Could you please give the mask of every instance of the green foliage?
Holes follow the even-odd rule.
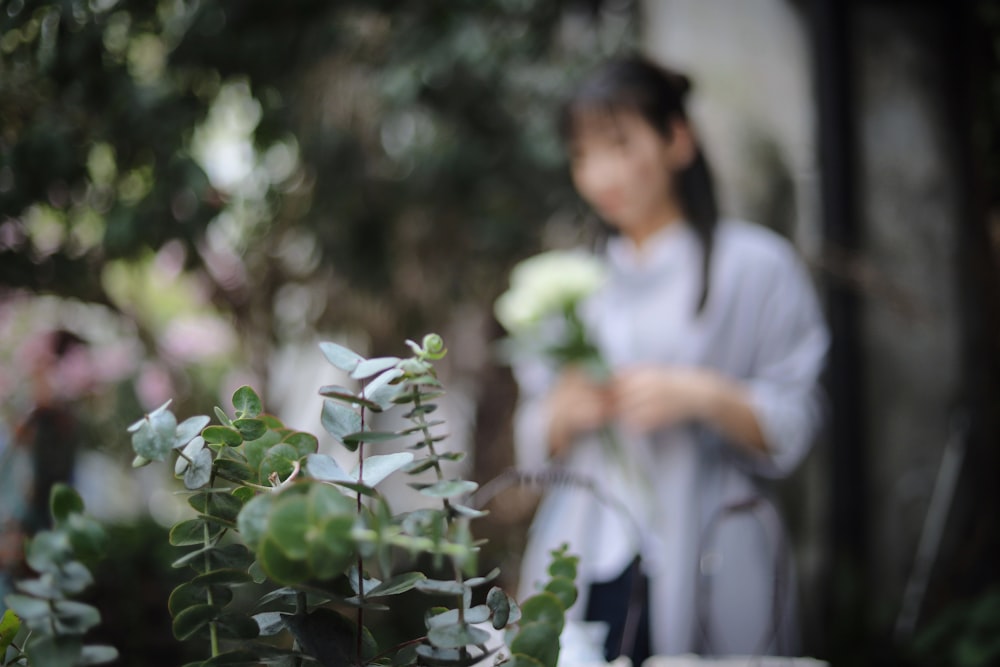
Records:
[[[550,580],[542,591],[525,601],[520,610],[520,628],[508,640],[512,655],[512,667],[556,667],[559,654],[559,637],[564,625],[565,612],[576,600],[577,592],[575,584],[578,558],[568,554],[564,545],[561,549],[552,552],[552,561],[549,568]]]
[[[461,457],[440,450],[434,399],[444,394],[433,364],[447,353],[440,336],[428,335],[419,343],[407,341],[413,356],[365,358],[335,343],[322,343],[325,359],[359,383],[359,390],[327,386],[320,390],[326,398],[321,420],[323,428],[358,459],[352,471],[345,471],[333,457],[317,452],[317,437],[287,428],[276,418],[264,413],[259,396],[247,386],[233,395],[234,416],[217,409],[220,424],[210,426],[208,417],[193,417],[178,424],[166,403],[130,426],[135,454],[150,461],[175,456],[174,471],[190,492],[189,501],[197,516],[178,522],[169,533],[170,544],[188,549],[173,565],[192,569],[191,578],[174,590],[168,602],[175,637],[180,641],[208,639],[210,656],[200,664],[287,664],[286,660],[311,658],[323,665],[412,664],[464,667],[495,654],[485,623],[500,631],[524,618],[522,631],[513,636],[515,657],[553,667],[566,608],[575,600],[575,558],[556,551],[548,588],[521,607],[497,586],[487,591],[485,604],[473,604],[474,593],[497,578],[499,570],[477,577],[479,543],[471,536],[470,521],[484,513],[461,503],[478,485],[447,476],[443,464]],[[395,597],[413,590],[448,605],[432,607],[424,619],[425,633],[390,647],[378,647],[366,623],[366,614],[388,609]],[[410,485],[437,502],[437,507],[396,512],[376,487],[393,474],[417,475],[430,471],[435,481],[413,481]],[[438,579],[421,570],[398,569],[401,555],[429,557],[437,572],[442,566],[452,572],[452,579]],[[371,414],[399,409],[411,425],[397,431],[371,430]],[[264,585],[251,616],[234,603],[241,588]],[[408,451],[366,455],[366,444],[400,442]],[[281,635],[291,638],[292,648],[260,640]],[[227,650],[225,640],[238,642]]]
[[[591,25],[567,40],[567,14],[582,17],[579,3],[562,0],[390,3],[364,0],[214,3],[129,0],[90,2],[7,2],[0,14],[0,128],[0,285],[117,306],[151,330],[155,323],[113,288],[115,270],[169,244],[183,250],[184,266],[193,276],[217,276],[204,282],[214,302],[233,314],[241,336],[283,337],[308,325],[358,325],[385,345],[422,322],[443,321],[454,302],[486,303],[496,292],[510,262],[538,244],[540,226],[556,208],[574,206],[554,125],[556,102],[570,80],[616,44],[606,42]],[[244,140],[255,152],[242,160],[257,178],[250,187],[211,179],[204,139],[215,115],[235,110],[247,117]],[[335,304],[280,322],[282,285],[311,291],[317,304]],[[218,252],[206,250],[206,237],[228,239],[224,260],[241,269],[221,277]]]
[[[93,583],[92,574],[83,561],[95,561],[105,548],[106,534],[100,524],[84,514],[84,506],[78,494],[66,485],[56,484],[51,491],[50,504],[54,525],[53,529],[36,534],[27,547],[27,562],[38,577],[16,581],[17,592],[7,595],[4,601],[9,608],[0,621],[0,664],[42,667],[72,667],[108,663],[118,658],[118,651],[111,646],[83,644],[84,635],[100,623],[101,615],[94,606],[70,599],[82,592]],[[23,629],[29,633],[18,647],[16,640]]]
[[[918,636],[910,649],[917,663],[926,665],[947,664],[956,667],[984,667],[997,664],[1000,659],[1000,588],[992,587],[973,599],[954,604],[936,617]]]

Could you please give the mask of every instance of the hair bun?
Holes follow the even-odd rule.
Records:
[[[680,71],[667,66],[658,61],[644,55],[635,55],[625,64],[642,68],[656,76],[660,77],[673,91],[679,98],[684,99],[694,86],[691,78]]]
[[[678,71],[660,65],[660,68],[671,85],[682,99],[687,96],[693,86],[692,81],[688,76]]]

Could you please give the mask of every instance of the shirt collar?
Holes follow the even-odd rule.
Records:
[[[692,228],[685,222],[667,225],[656,232],[644,242],[641,248],[637,248],[633,242],[623,235],[616,235],[608,240],[607,249],[608,261],[611,269],[624,275],[647,276],[661,273],[681,265],[689,255],[694,235]]]

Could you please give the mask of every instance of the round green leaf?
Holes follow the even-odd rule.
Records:
[[[267,538],[273,540],[276,544],[289,559],[303,561],[307,555],[307,539],[306,534],[310,527],[308,521],[308,500],[301,495],[280,497],[271,510],[268,520],[267,529]]]
[[[508,603],[510,609],[508,619],[508,625],[520,622],[522,617],[520,606],[514,598],[508,595]]]
[[[361,361],[350,374],[353,379],[364,379],[393,368],[402,360],[396,357],[379,357]]]
[[[5,655],[7,648],[17,635],[21,626],[21,621],[12,609],[6,609],[0,619],[0,655]]]
[[[50,575],[35,579],[20,580],[15,582],[16,589],[29,595],[39,598],[53,598],[62,597],[63,594],[54,582],[54,577]]]
[[[47,618],[50,611],[48,601],[29,596],[16,594],[8,594],[4,600],[7,606],[24,622],[28,623],[34,620]]]
[[[508,623],[510,608],[507,595],[503,590],[498,587],[492,587],[487,596],[486,603],[492,614],[492,624],[495,629],[503,629]]]
[[[324,402],[321,417],[321,422],[325,430],[339,440],[342,440],[344,436],[361,430],[362,426],[361,415],[353,409],[328,398]]]
[[[283,442],[290,445],[296,449],[299,458],[306,457],[317,452],[318,448],[318,440],[314,435],[304,432],[293,432],[284,438]]]
[[[214,465],[218,475],[226,479],[241,482],[250,481],[254,480],[254,472],[248,464],[230,459],[216,458]],[[252,494],[253,492],[248,489],[237,489],[237,491],[242,490],[248,491]]]
[[[245,505],[249,501],[256,497],[257,493],[253,489],[246,487],[238,487],[232,490],[232,495]]]
[[[190,607],[207,603],[207,592],[205,588],[187,582],[175,588],[171,593],[168,599],[168,609],[172,617],[175,616],[182,611]]]
[[[226,523],[235,525],[236,520],[243,506],[242,499],[224,490],[216,492],[202,492],[189,497],[189,504],[196,510],[206,516],[216,518]]]
[[[216,406],[214,409],[214,413],[221,424],[225,426],[231,426],[231,420],[227,414],[220,407]]]
[[[394,368],[384,372],[365,386],[364,391],[365,397],[376,404],[378,411],[385,410],[392,406],[395,398],[401,394],[404,385],[394,384],[392,383],[405,373],[400,369]]]
[[[81,637],[47,635],[49,636],[34,635],[24,648],[31,665],[43,665],[47,667],[73,667],[78,664],[82,649]]]
[[[268,430],[264,435],[254,440],[245,442],[242,448],[243,454],[245,455],[248,465],[252,471],[258,472],[261,464],[268,450],[281,441],[281,434],[275,430]]]
[[[195,490],[205,486],[210,482],[212,475],[213,465],[212,451],[206,448],[203,448],[195,454],[191,463],[184,472],[184,484],[187,489]]]
[[[254,440],[264,435],[268,429],[264,421],[259,419],[249,418],[241,418],[233,421],[233,427],[237,429],[244,440]]]
[[[71,557],[73,549],[67,533],[52,531],[44,531],[35,535],[28,544],[26,558],[29,566],[38,573],[42,573],[54,570]]]
[[[256,550],[259,543],[267,529],[268,516],[276,497],[270,494],[261,494],[252,499],[244,505],[237,518],[237,528],[243,539],[250,548]]]
[[[283,617],[286,615],[281,612],[263,612],[253,616],[254,621],[257,623],[259,630],[259,636],[265,637],[274,636],[280,633],[286,629]]]
[[[262,584],[267,581],[267,575],[261,566],[258,560],[254,560],[254,561],[247,570],[251,576],[254,583],[258,584]]]
[[[451,609],[432,616],[426,619],[428,629],[441,628],[459,623],[459,609]],[[463,609],[464,617],[464,622],[468,624],[476,624],[484,622],[489,619],[491,612],[489,608],[485,605],[478,605],[470,608]]]
[[[232,589],[222,586],[202,587],[191,582],[187,582],[175,588],[171,593],[168,599],[168,609],[172,617],[177,616],[183,610],[194,606],[208,604],[208,591],[211,590],[212,604],[219,609],[225,606],[233,599]]]
[[[353,521],[356,517],[357,509],[356,500],[348,498],[335,487],[321,483],[311,483],[306,497],[308,501],[308,520],[311,525],[316,525],[320,522],[335,516],[345,516]]]
[[[100,613],[95,607],[75,600],[58,600],[52,603],[56,630],[60,633],[81,635],[100,624]]]
[[[201,548],[190,551],[185,554],[171,563],[172,568],[178,568],[190,565],[196,567],[194,563],[196,559],[205,559],[208,551],[212,550],[215,547],[201,547]]]
[[[259,637],[259,628],[256,622],[250,617],[244,614],[232,612],[222,613],[217,621],[219,634],[220,638],[227,639],[249,640]]]
[[[315,479],[322,481],[352,481],[351,476],[330,456],[323,454],[310,454],[306,460],[306,467],[309,475]]]
[[[543,591],[528,598],[521,606],[522,620],[526,623],[541,622],[557,628],[557,634],[562,631],[565,617],[565,610],[559,598],[552,593]]]
[[[82,647],[80,665],[95,665],[102,664],[114,661],[118,659],[119,655],[118,651],[115,647],[106,645],[87,645]]]
[[[345,572],[356,561],[356,552],[351,534],[355,519],[348,515],[333,517],[322,523],[321,529],[310,528],[308,544],[307,561],[310,571],[315,578],[321,580],[328,580]]]
[[[183,447],[201,433],[202,429],[206,427],[210,422],[210,418],[206,416],[195,416],[187,419],[176,427],[174,437],[173,448]]]
[[[262,412],[262,405],[261,400],[252,388],[248,386],[242,386],[235,391],[232,400],[233,404],[238,416],[245,418],[250,418],[255,417]]]
[[[268,427],[270,429],[277,430],[281,429],[285,427],[283,423],[280,419],[273,415],[269,414],[262,414],[257,417],[262,419]]]
[[[257,551],[258,560],[261,566],[272,580],[285,585],[294,586],[303,583],[308,577],[302,562],[290,559],[274,539],[269,535],[265,535],[259,544]]]
[[[234,543],[212,549],[207,552],[208,560],[208,570],[220,568],[231,568],[247,570],[253,561],[252,555],[243,544]],[[197,559],[192,564],[198,572],[205,572],[204,559]]]
[[[64,594],[75,595],[81,593],[93,583],[93,576],[88,568],[78,561],[70,561],[54,574],[54,583]]]
[[[203,519],[197,518],[183,521],[176,524],[170,530],[168,539],[171,546],[187,546],[196,544],[201,545],[206,541],[206,537],[210,540],[217,536],[222,530],[221,526],[206,523]],[[206,525],[209,528],[207,537],[205,531]]]
[[[68,535],[73,551],[77,558],[86,561],[95,560],[103,555],[108,543],[108,535],[102,524],[94,518],[80,514],[71,514],[63,526]]]
[[[365,359],[362,356],[345,347],[332,342],[321,342],[319,346],[323,354],[330,363],[340,370],[350,373]]]
[[[577,599],[578,591],[573,581],[564,577],[555,577],[549,581],[544,590],[552,594],[558,599],[564,610],[570,609]]]
[[[570,580],[575,580],[577,576],[577,566],[578,558],[574,556],[566,556],[560,551],[553,551],[553,559],[548,568],[548,572],[551,577],[563,577]]]
[[[182,610],[174,617],[172,627],[175,638],[181,641],[188,640],[220,615],[220,608],[214,605],[202,604],[188,607]]]
[[[200,436],[196,436],[189,441],[183,448],[180,453],[175,462],[174,471],[175,475],[182,475],[186,471],[197,454],[205,448],[205,440]]]
[[[464,646],[485,644],[491,638],[488,632],[465,623],[435,628],[428,631],[427,636],[429,641],[435,646],[442,648],[459,648]]]
[[[244,439],[240,432],[233,428],[226,426],[214,425],[203,429],[202,436],[208,444],[221,444],[236,447],[243,443]]]
[[[132,442],[135,453],[147,459],[160,461],[164,460],[173,448],[176,428],[176,418],[171,412],[164,410],[152,413],[139,423],[137,430],[133,433]]]
[[[393,473],[410,463],[414,458],[411,452],[401,452],[383,455],[372,455],[363,460],[362,483],[370,487],[374,487]],[[352,478],[357,479],[357,469],[351,473]]]
[[[71,513],[84,513],[84,504],[78,492],[66,484],[62,483],[57,483],[52,488],[50,494],[50,512],[57,523],[64,521],[68,518]]]
[[[444,480],[420,489],[420,493],[426,496],[435,498],[448,499],[468,494],[473,492],[478,488],[478,484],[474,482],[466,480]]]
[[[529,622],[521,624],[518,634],[510,643],[510,649],[513,655],[521,654],[532,657],[538,661],[545,667],[556,667],[559,653],[559,641],[560,629],[547,623],[539,622]]]

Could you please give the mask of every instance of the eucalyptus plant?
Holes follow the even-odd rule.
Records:
[[[420,344],[407,340],[412,356],[366,358],[336,343],[320,343],[324,358],[358,384],[356,388],[326,385],[319,390],[325,398],[320,420],[325,430],[356,457],[356,466],[347,472],[334,457],[319,452],[315,435],[291,429],[264,411],[258,394],[243,386],[233,396],[233,414],[216,407],[216,425],[205,415],[179,422],[166,403],[130,426],[136,466],[174,458],[174,473],[183,480],[196,516],[177,523],[170,532],[170,544],[190,548],[174,565],[192,568],[192,578],[174,590],[168,602],[175,636],[181,640],[207,638],[210,655],[197,665],[303,664],[313,662],[330,666],[423,664],[439,667],[463,667],[492,657],[503,643],[490,640],[504,629],[514,662],[523,667],[555,667],[564,614],[575,599],[576,559],[563,552],[553,553],[552,582],[522,606],[498,587],[490,587],[481,604],[474,604],[474,590],[487,587],[499,574],[499,568],[480,576],[476,561],[481,544],[472,536],[470,521],[484,515],[464,500],[478,487],[474,482],[446,475],[446,464],[459,461],[463,454],[443,449],[435,400],[444,393],[433,364],[447,353],[440,337],[429,333]],[[395,596],[414,589],[435,599],[424,619],[425,633],[392,646],[378,646],[368,627],[369,615],[389,609]],[[430,507],[395,512],[377,486],[391,474],[422,475],[410,484],[433,502]],[[267,585],[250,614],[233,603],[235,590],[248,584]],[[372,429],[373,415],[399,409],[409,426],[393,431]],[[370,455],[367,446],[397,441],[407,445],[407,451]],[[398,567],[398,562],[420,563],[418,556],[429,556],[432,573]],[[291,635],[292,642],[260,641],[281,634]],[[225,649],[224,640],[239,640],[235,647]],[[436,572],[450,572],[449,579],[434,578]]]
[[[54,525],[52,529],[39,532],[29,542],[26,551],[27,563],[37,576],[17,580],[14,585],[18,592],[7,595],[4,600],[8,607],[0,621],[0,665],[44,667],[71,667],[109,663],[118,657],[118,651],[110,646],[84,644],[84,634],[101,622],[100,612],[91,605],[72,599],[93,584],[93,577],[85,562],[96,560],[103,552],[107,541],[106,533],[99,522],[85,514],[83,502],[75,490],[64,484],[56,484],[50,494],[50,510]]]

